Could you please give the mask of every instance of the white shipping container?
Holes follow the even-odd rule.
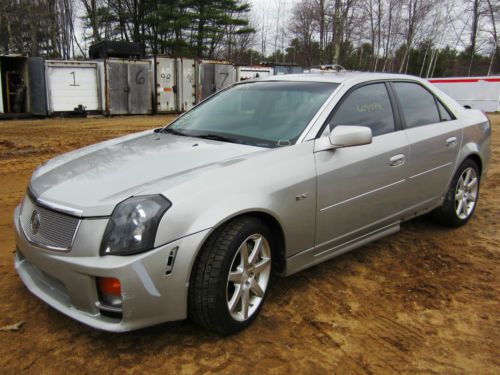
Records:
[[[443,78],[429,79],[429,81],[445,93],[454,99],[462,105],[488,112],[495,112],[500,110],[500,77],[453,77],[451,78]]]
[[[56,61],[46,61],[46,75],[48,106],[49,113],[60,112],[69,112],[81,105],[88,111],[101,111],[100,87],[99,72],[96,62]]]
[[[176,83],[176,62],[174,58],[158,57],[155,58],[156,78],[156,109],[158,113],[173,112],[177,110],[176,99],[176,90],[177,92]]]
[[[236,81],[238,82],[250,79],[261,78],[269,77],[273,75],[273,67],[247,66],[240,66],[236,68]]]

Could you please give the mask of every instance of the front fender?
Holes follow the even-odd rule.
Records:
[[[166,213],[160,223],[154,246],[159,246],[185,236],[218,226],[235,216],[251,212],[261,212],[271,215],[282,227],[287,246],[286,253],[287,257],[314,245],[314,237],[316,202],[316,175],[313,151],[313,141],[260,154],[241,163],[236,163],[189,180],[185,183],[162,193],[172,202],[172,206]],[[304,193],[306,198],[296,198]]]

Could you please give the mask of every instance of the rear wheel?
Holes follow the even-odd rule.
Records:
[[[479,193],[480,178],[479,175],[479,169],[476,163],[472,159],[467,159],[459,167],[453,179],[442,206],[433,212],[434,219],[441,224],[448,226],[457,227],[465,224],[471,217],[475,209]]]
[[[192,271],[189,289],[189,311],[190,317],[193,321],[210,330],[222,334],[229,334],[238,332],[250,325],[260,310],[266,296],[271,275],[271,249],[273,245],[271,233],[265,224],[261,220],[251,217],[244,217],[233,220],[212,234],[201,250]]]

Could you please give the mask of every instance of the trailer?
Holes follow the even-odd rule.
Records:
[[[475,109],[479,109],[488,112],[495,112],[500,110],[500,77],[453,77],[451,78],[439,78],[429,79],[429,82],[433,84],[458,102],[462,105]]]
[[[94,113],[102,113],[102,106],[99,71],[97,62],[87,61],[61,61],[49,60],[45,62],[45,70],[46,78],[48,111],[49,115],[56,113],[76,112],[78,111]]]
[[[0,91],[0,116],[5,117],[14,117],[34,115],[39,116],[45,116],[47,111],[46,102],[46,93],[44,67],[44,62],[42,57],[27,57],[20,55],[2,55],[0,58],[0,82],[1,86]]]
[[[267,77],[272,76],[274,71],[272,67],[256,66],[237,66],[236,69],[236,82],[238,82],[250,79],[263,78]]]
[[[105,114],[112,115],[145,114],[150,114],[152,110],[151,79],[151,60],[135,60],[112,58],[104,60],[105,80]]]
[[[199,63],[198,101],[203,100],[215,93],[234,84],[235,78],[234,67],[231,62],[226,61],[208,60],[201,60]]]

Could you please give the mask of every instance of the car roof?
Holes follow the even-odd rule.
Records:
[[[259,79],[261,81],[293,81],[316,82],[342,83],[347,82],[359,82],[377,80],[399,79],[421,81],[418,77],[400,74],[379,73],[361,72],[320,72],[316,73],[309,73],[295,74],[271,76]]]

